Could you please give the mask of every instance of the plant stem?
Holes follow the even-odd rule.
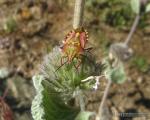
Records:
[[[83,19],[83,15],[84,7],[85,0],[75,0],[75,4],[74,13],[73,24],[73,28],[76,29],[80,27],[81,26],[82,26]]]
[[[140,14],[137,14],[136,16],[133,24],[127,37],[124,43],[127,45],[128,45],[131,40],[132,37],[136,29],[140,19]]]
[[[104,95],[103,95],[101,103],[99,107],[98,113],[96,117],[96,120],[102,120],[100,119],[102,114],[104,105],[107,98],[107,97],[109,90],[110,87],[112,82],[111,80],[108,80],[108,82],[104,92]]]
[[[2,98],[3,99],[5,99],[6,95],[7,96],[9,88],[7,87],[4,92]]]
[[[75,97],[78,99],[76,99],[79,104],[80,108],[81,111],[85,111],[85,105],[84,98],[83,91],[78,87],[75,93]]]
[[[85,106],[84,97],[82,91],[80,91],[79,95],[79,99],[81,111],[85,111]]]

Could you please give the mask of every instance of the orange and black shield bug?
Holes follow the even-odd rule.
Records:
[[[78,64],[74,65],[77,69],[81,63],[81,55],[83,55],[85,51],[89,50],[85,48],[87,47],[86,46],[88,39],[88,33],[83,27],[81,28],[75,29],[71,31],[68,33],[63,41],[63,45],[61,46],[61,50],[63,54],[61,58],[61,66],[59,68],[65,64],[67,63],[71,63],[75,58],[77,59],[77,63]],[[63,60],[65,59],[66,61]]]

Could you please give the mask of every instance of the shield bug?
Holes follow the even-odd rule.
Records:
[[[77,61],[76,65],[74,65],[76,69],[77,67],[77,70],[80,65],[82,61],[81,59],[81,55],[83,55],[85,51],[89,51],[89,49],[86,49],[86,44],[88,40],[88,33],[83,27],[81,28],[75,29],[71,31],[68,33],[63,41],[63,43],[61,47],[60,46],[62,53],[61,61],[61,65],[58,69],[62,66],[67,63],[70,64],[76,57]]]

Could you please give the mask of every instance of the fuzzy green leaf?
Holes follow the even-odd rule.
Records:
[[[34,77],[33,78],[34,87],[36,88],[36,92],[37,94],[34,99],[32,103],[31,111],[33,116],[34,120],[89,120],[89,117],[93,114],[92,112],[88,112],[84,111],[85,112],[80,112],[80,110],[74,107],[72,107],[68,105],[64,102],[60,96],[60,93],[56,92],[54,89],[50,88],[48,84],[43,78],[43,76],[39,75]]]
[[[118,66],[112,67],[111,64],[110,64],[108,59],[105,59],[104,62],[105,66],[106,64],[105,75],[108,80],[110,80],[115,83],[119,83],[120,84],[125,82],[126,78],[126,74],[124,70],[124,67],[121,61],[118,63]]]
[[[94,82],[86,83],[84,84],[80,81],[92,75],[99,75],[102,69],[100,64],[95,63],[95,60],[87,55],[85,55],[82,59],[82,63],[78,69],[75,68],[74,64],[77,64],[78,60],[74,59],[71,63],[63,64],[65,65],[61,66],[61,62],[62,52],[61,53],[58,47],[57,47],[52,50],[52,52],[45,57],[44,62],[41,67],[41,73],[42,77],[34,77],[33,82],[36,89],[37,94],[34,99],[32,105],[32,114],[34,119],[37,120],[88,120],[88,119],[91,114],[92,113],[86,112],[80,113],[80,109],[70,105],[71,100],[78,96],[79,96],[80,93],[76,92],[79,90],[88,89],[92,88],[92,85],[95,85]]]
[[[32,102],[31,110],[32,116],[34,120],[46,120],[43,118],[45,113],[44,114],[44,110],[42,106],[41,107],[43,97],[42,92],[44,89],[41,83],[44,78],[43,76],[39,75],[35,76],[33,78],[33,83],[36,90],[36,95]]]
[[[47,86],[45,86],[42,95],[43,93],[43,101],[42,105],[44,109],[45,114],[44,117],[45,120],[72,120],[76,117],[79,112],[79,109],[74,108],[69,106],[70,105],[65,104],[61,97],[60,98],[60,93],[58,93],[54,90],[51,88]]]
[[[76,118],[75,120],[89,120],[89,117],[95,114],[92,112],[80,112]]]
[[[33,77],[33,80],[34,86],[36,89],[37,94],[34,99],[32,103],[31,112],[32,110],[32,115],[34,119],[35,120],[71,120],[75,119],[76,115],[79,113],[79,109],[77,109],[70,107],[64,103],[60,97],[59,93],[56,92],[52,89],[47,86],[43,86],[42,84],[43,80],[43,76],[38,75],[38,76]]]
[[[140,10],[140,0],[131,0],[131,3],[130,4],[132,9],[134,13],[139,14]]]
[[[126,79],[126,75],[124,70],[124,66],[122,64],[117,68],[113,69],[111,75],[111,80],[116,83],[120,83],[118,84],[124,83]]]

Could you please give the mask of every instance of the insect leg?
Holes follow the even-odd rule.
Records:
[[[61,65],[55,70],[57,71],[59,69],[68,62],[68,60],[64,62],[63,59],[67,57],[68,56],[65,56],[61,57]]]
[[[91,54],[91,50],[94,48],[91,47],[83,49],[87,52]]]
[[[82,61],[80,58],[77,58],[78,62],[76,65],[74,65],[77,70],[78,70],[80,65],[81,65]]]

